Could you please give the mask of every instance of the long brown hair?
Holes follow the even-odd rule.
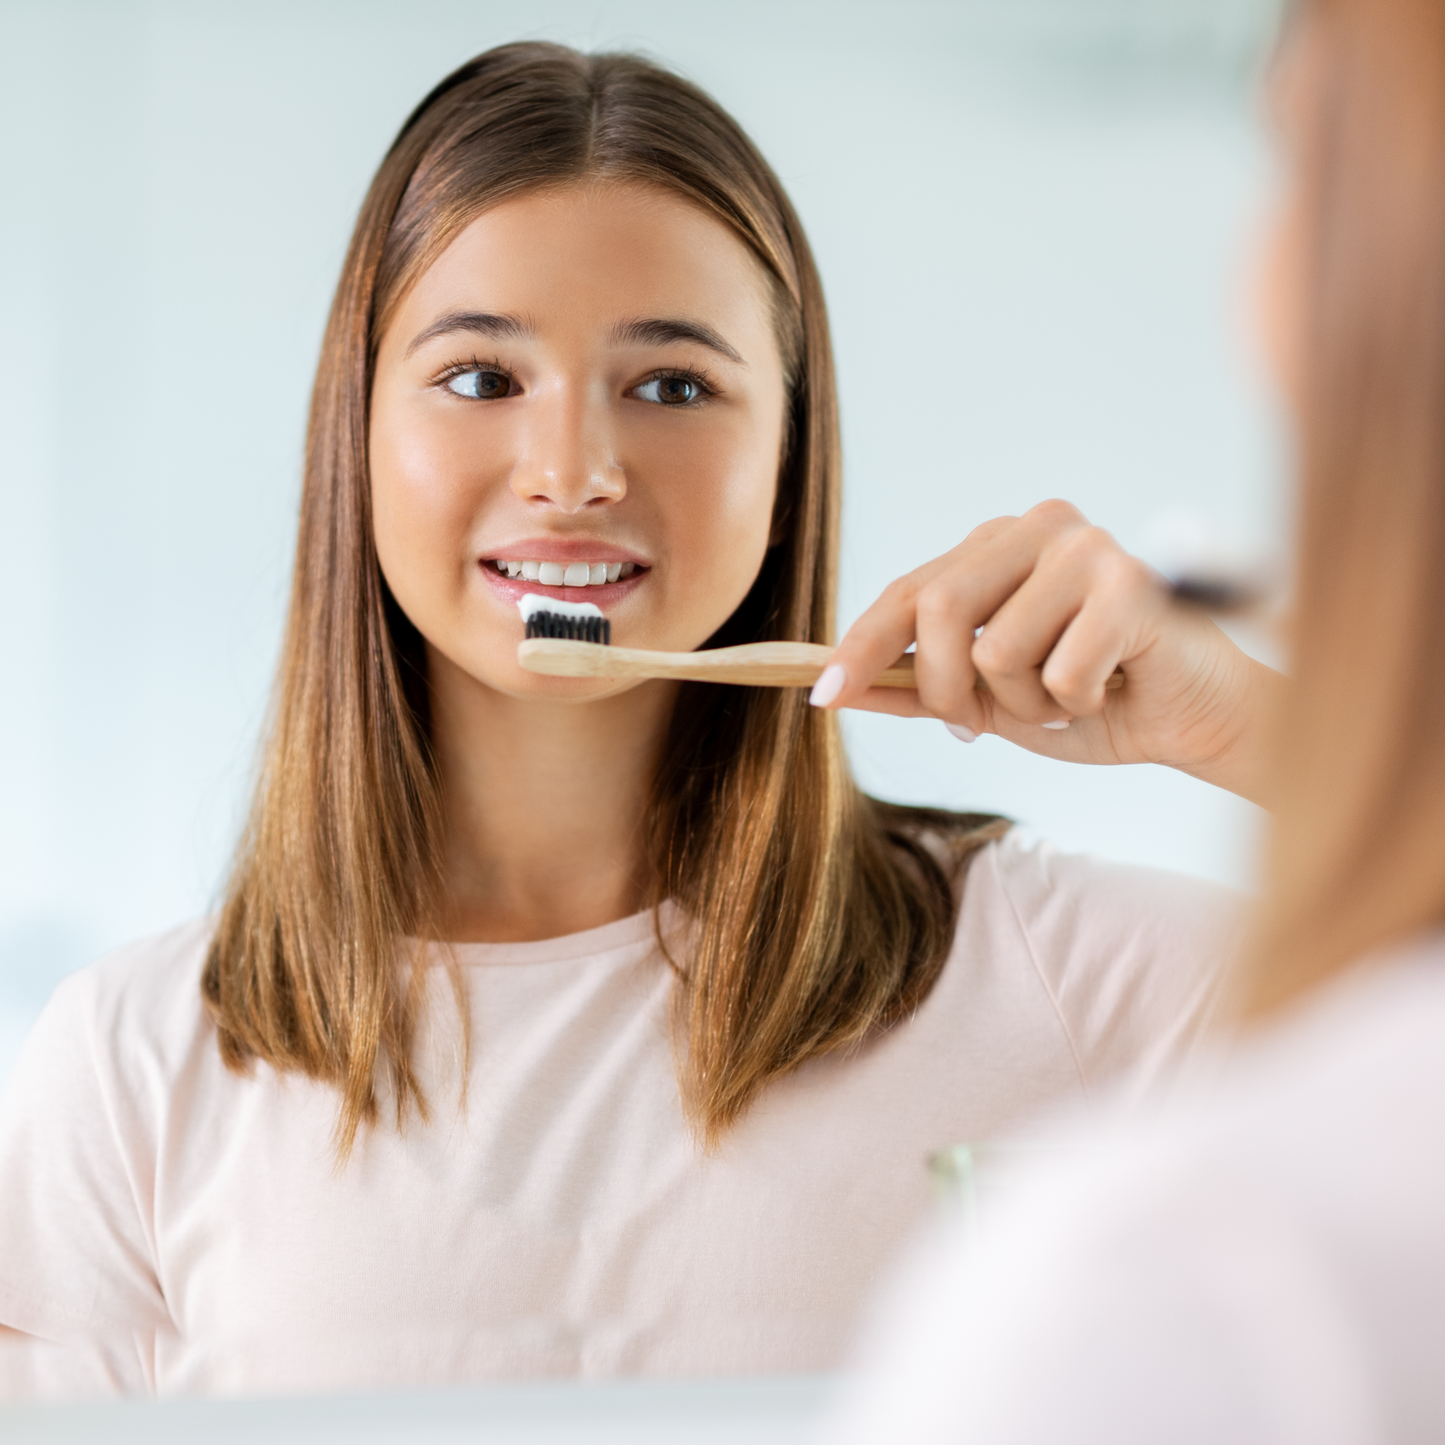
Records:
[[[360,1124],[376,1116],[379,1078],[387,1079],[399,1122],[409,1104],[427,1110],[408,1061],[423,953],[399,968],[400,939],[436,940],[440,891],[438,782],[429,743],[424,645],[385,587],[373,546],[366,445],[370,381],[378,341],[401,297],[458,231],[488,206],[527,190],[597,177],[664,186],[718,217],[745,240],[771,280],[791,407],[773,545],[751,592],[711,644],[764,639],[833,640],[841,463],[833,366],[821,285],[800,224],[778,180],[737,124],[703,93],[649,62],[623,55],[586,56],[551,44],[516,44],[485,52],[442,82],[409,118],[382,164],[361,209],[327,327],[313,397],[292,595],[263,767],[204,973],[203,989],[227,1064],[243,1070],[254,1057],[337,1085],[342,1095],[337,1141],[344,1157]],[[834,715],[810,708],[800,691],[692,686],[681,690],[650,810],[655,905],[671,896],[695,922],[680,969],[678,1055],[684,1098],[701,1133],[714,1140],[772,1078],[906,1016],[930,990],[948,950],[956,909],[957,874],[968,854],[1007,827],[1000,819],[896,808],[862,796],[850,778]]]
[[[1292,13],[1279,62],[1296,173],[1301,261],[1297,393],[1300,427],[1300,508],[1292,686],[1280,719],[1266,907],[1248,978],[1249,1009],[1265,1013],[1370,952],[1445,920],[1445,6],[1438,0],[1308,0]]]

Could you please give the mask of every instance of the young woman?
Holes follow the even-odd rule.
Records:
[[[733,121],[694,88],[639,60],[521,44],[486,53],[443,82],[405,124],[365,200],[335,300],[316,380],[292,601],[263,772],[220,915],[119,953],[60,988],[14,1073],[0,1126],[0,1314],[13,1390],[326,1390],[492,1377],[813,1370],[831,1365],[859,1298],[929,1198],[924,1156],[1127,1069],[1140,1088],[1188,1047],[1207,1013],[1236,908],[1220,889],[1022,847],[1001,820],[889,807],[851,783],[830,706],[892,707],[1086,762],[1163,761],[1246,792],[1256,787],[1248,740],[1271,683],[1208,623],[1172,608],[1155,578],[1061,502],[992,524],[891,589],[852,631],[814,693],[654,683],[634,687],[539,677],[518,667],[519,596],[596,600],[622,644],[677,650],[766,638],[831,641],[841,466],[823,295],[799,224],[775,177]],[[918,693],[871,691],[870,679],[916,641]]]
[[[1273,243],[1268,328],[1299,439],[1301,497],[1291,694],[1280,715],[1267,905],[1240,976],[1243,1011],[1274,1026],[1252,1037],[1208,1090],[1187,1092],[1156,1113],[1070,1136],[1072,1162],[1020,1180],[982,1248],[929,1260],[930,1285],[893,1324],[891,1373],[835,1439],[1018,1445],[1028,1442],[1249,1442],[1253,1445],[1411,1445],[1445,1438],[1445,937],[1445,405],[1445,8],[1436,0],[1305,0],[1294,8],[1275,79],[1292,180]]]

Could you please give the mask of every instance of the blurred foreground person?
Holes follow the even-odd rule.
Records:
[[[849,1402],[835,1439],[924,1442],[1207,1442],[1211,1445],[1445,1440],[1445,864],[1445,4],[1438,0],[1312,0],[1292,10],[1273,84],[1292,175],[1270,253],[1264,324],[1297,428],[1300,496],[1292,691],[1276,720],[1273,828],[1265,905],[1239,980],[1243,1011],[1257,1026],[1208,1087],[1200,1079],[1149,1115],[1054,1133],[1055,1158],[999,1181],[977,1234],[918,1261],[878,1332],[879,1373]]]

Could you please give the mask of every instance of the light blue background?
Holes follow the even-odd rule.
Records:
[[[6,619],[0,722],[0,1077],[56,978],[108,948],[205,910],[214,898],[245,796],[282,617],[310,371],[348,232],[369,175],[402,117],[442,74],[487,45],[527,35],[649,50],[710,89],[748,127],[789,185],[819,255],[835,323],[847,453],[843,617],[850,620],[885,583],[994,515],[1062,494],[1139,550],[1182,508],[1239,543],[1270,544],[1280,533],[1279,443],[1244,321],[1248,251],[1271,177],[1254,88],[1274,6],[1267,0],[917,0],[858,3],[420,5],[313,0],[159,3],[0,0],[0,606]],[[1250,807],[1162,769],[1088,770],[1047,763],[991,739],[965,749],[935,724],[859,718],[848,729],[861,781],[888,796],[1008,812],[1066,845],[1247,884],[1256,819]]]

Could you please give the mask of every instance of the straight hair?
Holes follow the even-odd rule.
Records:
[[[595,180],[656,186],[686,198],[740,235],[769,277],[790,405],[771,546],[751,592],[707,646],[768,639],[833,641],[841,467],[833,362],[822,289],[803,231],[780,183],[738,125],[701,91],[645,60],[534,43],[503,46],[477,57],[440,83],[409,118],[383,161],[360,211],[327,325],[313,393],[291,600],[260,774],[201,984],[226,1065],[243,1072],[255,1059],[335,1085],[341,1095],[336,1140],[341,1160],[386,1095],[400,1127],[410,1106],[428,1114],[409,1056],[429,944],[442,944],[439,782],[430,742],[425,645],[384,584],[373,540],[367,455],[369,397],[378,343],[403,296],[458,232],[487,208],[525,192]],[[929,992],[949,952],[965,861],[1009,826],[1003,819],[892,806],[864,796],[850,778],[835,715],[809,706],[802,691],[689,685],[680,690],[648,812],[653,911],[672,898],[692,921],[677,969],[676,1056],[682,1095],[695,1129],[711,1145],[770,1081],[819,1055],[851,1046],[911,1013]],[[454,958],[444,950],[467,1037],[467,994]]]
[[[1278,66],[1295,160],[1298,235],[1303,238],[1296,402],[1300,425],[1297,589],[1291,640],[1293,679],[1279,717],[1273,779],[1276,807],[1266,864],[1267,897],[1245,978],[1245,1012],[1267,1015],[1353,963],[1445,921],[1445,7],[1436,0],[1307,0],[1289,18]]]

